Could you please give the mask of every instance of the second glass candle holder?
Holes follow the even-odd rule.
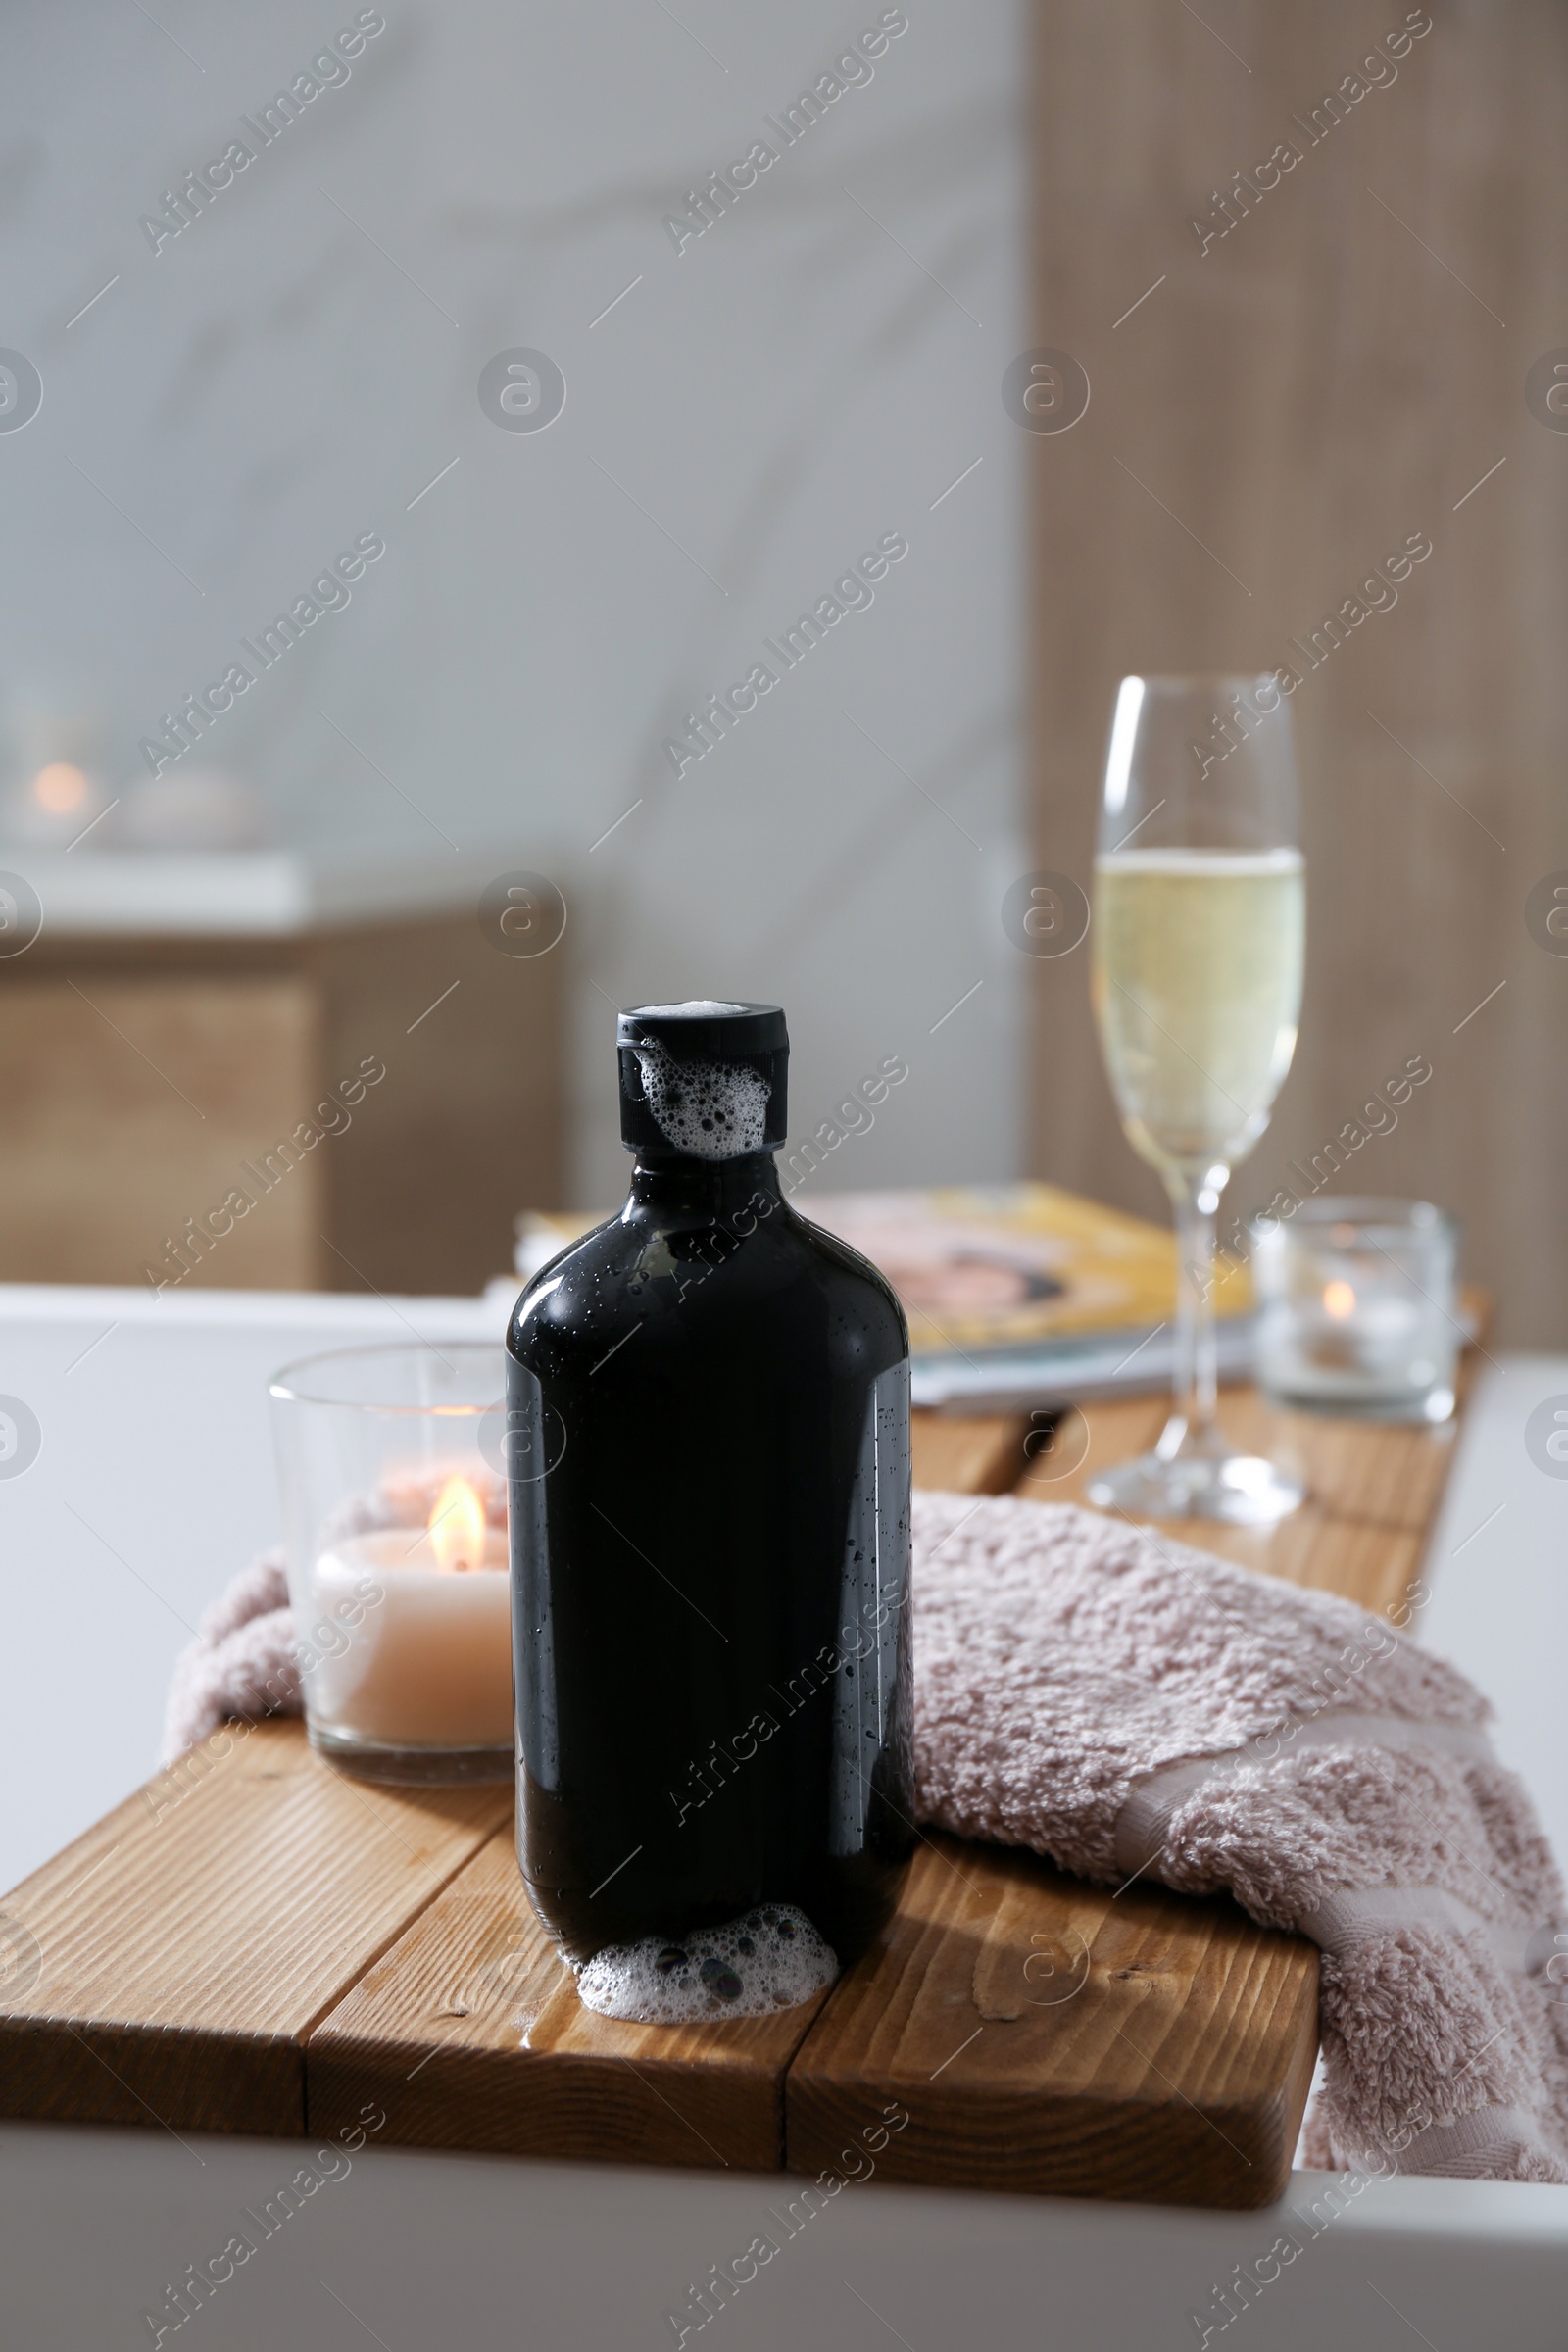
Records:
[[[1429,1201],[1325,1199],[1301,1203],[1292,1216],[1259,1232],[1252,1261],[1258,1301],[1257,1365],[1259,1385],[1274,1403],[1359,1418],[1432,1424],[1446,1422],[1454,1411],[1457,1349],[1464,1335],[1456,1296],[1457,1228],[1454,1220]]]

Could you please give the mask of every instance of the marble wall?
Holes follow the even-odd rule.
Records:
[[[239,661],[257,675],[187,760],[223,766],[260,789],[283,841],[533,865],[567,896],[578,1195],[615,1196],[612,1004],[694,993],[779,999],[792,1015],[797,1133],[884,1056],[906,1059],[910,1077],[814,1180],[823,1186],[1012,1174],[1022,1153],[1020,978],[998,909],[1020,867],[1021,450],[999,388],[1022,335],[1022,24],[1005,0],[802,0],[788,11],[699,0],[504,6],[161,0],[157,13],[72,1],[12,23],[0,181],[1,342],[37,368],[43,404],[24,431],[0,432],[0,704],[92,710],[112,788],[131,786],[166,714]],[[775,680],[700,759],[683,720],[761,663]],[[304,598],[328,605],[265,670],[240,646]],[[227,153],[229,177],[180,226],[164,196]],[[338,599],[312,584],[368,535],[386,544]],[[553,376],[504,376],[513,351],[542,353],[564,381],[564,406],[539,430]],[[751,184],[693,218],[688,193],[750,155]],[[822,633],[789,667],[767,645],[813,610]]]

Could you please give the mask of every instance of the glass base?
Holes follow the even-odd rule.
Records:
[[[1265,1400],[1280,1410],[1311,1413],[1319,1416],[1402,1426],[1440,1426],[1453,1419],[1456,1395],[1450,1386],[1383,1396],[1335,1395],[1327,1391],[1301,1392],[1264,1386]]]
[[[1089,1485],[1086,1497],[1095,1505],[1144,1519],[1201,1519],[1239,1526],[1269,1526],[1286,1516],[1304,1500],[1304,1484],[1264,1457],[1215,1449],[1163,1456],[1155,1451],[1102,1471]]]
[[[368,1742],[342,1732],[312,1723],[308,1733],[311,1746],[338,1769],[363,1780],[400,1786],[454,1786],[510,1782],[514,1772],[514,1747],[473,1747],[395,1746]]]

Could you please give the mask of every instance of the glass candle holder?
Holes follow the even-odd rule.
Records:
[[[1252,1259],[1258,1303],[1257,1375],[1261,1389],[1275,1403],[1377,1420],[1441,1423],[1452,1416],[1457,1350],[1463,1334],[1456,1299],[1457,1225],[1430,1202],[1365,1199],[1304,1201],[1291,1217],[1259,1230]]]
[[[402,1783],[458,1783],[510,1779],[514,1757],[510,1588],[506,1527],[504,1360],[499,1346],[453,1344],[363,1347],[303,1359],[275,1375],[270,1392],[306,1721],[313,1746],[361,1778]]]

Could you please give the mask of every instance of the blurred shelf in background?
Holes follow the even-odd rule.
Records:
[[[0,1280],[464,1293],[476,1290],[511,1258],[514,1217],[521,1204],[558,1201],[563,1193],[562,947],[531,956],[498,951],[476,914],[480,893],[508,861],[311,859],[279,854],[83,854],[6,852],[42,902],[42,930],[27,950],[0,961]]]

